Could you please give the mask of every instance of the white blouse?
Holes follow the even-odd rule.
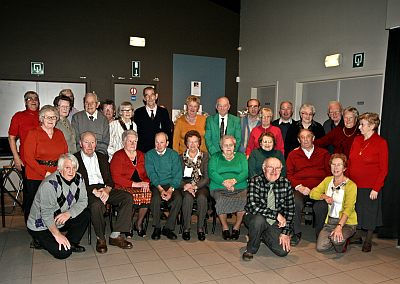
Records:
[[[108,150],[109,160],[110,162],[112,158],[114,153],[119,150],[123,148],[122,137],[124,130],[120,124],[119,120],[114,120],[109,124],[110,130],[110,140],[107,152]],[[127,129],[131,129],[131,125],[132,126],[132,130],[137,131],[137,127],[135,123],[132,121],[127,122],[129,123],[125,123]]]

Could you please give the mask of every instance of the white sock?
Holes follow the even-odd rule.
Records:
[[[115,238],[119,237],[120,233],[121,232],[113,232],[110,234],[110,238]]]

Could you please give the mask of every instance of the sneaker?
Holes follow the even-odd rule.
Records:
[[[251,261],[253,258],[253,254],[246,251],[245,251],[242,256],[242,259],[245,261]]]

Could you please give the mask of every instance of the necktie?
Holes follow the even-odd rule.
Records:
[[[224,119],[225,118],[221,118],[220,131],[220,137],[222,137],[225,133],[224,128],[225,130]]]
[[[151,110],[151,119],[154,120],[154,112],[155,111]]]
[[[89,116],[89,118],[92,122],[94,120],[94,116]]]

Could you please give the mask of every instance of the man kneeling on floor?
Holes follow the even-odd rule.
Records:
[[[39,243],[45,249],[57,259],[64,259],[70,256],[72,252],[85,252],[85,247],[78,245],[88,225],[90,214],[87,208],[88,200],[84,181],[81,175],[77,173],[78,165],[77,159],[71,154],[64,154],[59,157],[57,171],[48,176],[41,184],[35,197],[29,216],[27,223],[28,231]]]
[[[281,257],[286,256],[290,250],[290,237],[295,208],[293,191],[289,180],[280,176],[282,169],[282,165],[279,159],[275,158],[267,158],[263,164],[263,173],[255,176],[249,179],[249,186],[247,198],[247,205],[245,206],[246,214],[244,218],[244,222],[248,229],[248,234],[249,238],[246,251],[242,255],[243,260],[250,261],[258,250],[262,240],[272,252]]]

